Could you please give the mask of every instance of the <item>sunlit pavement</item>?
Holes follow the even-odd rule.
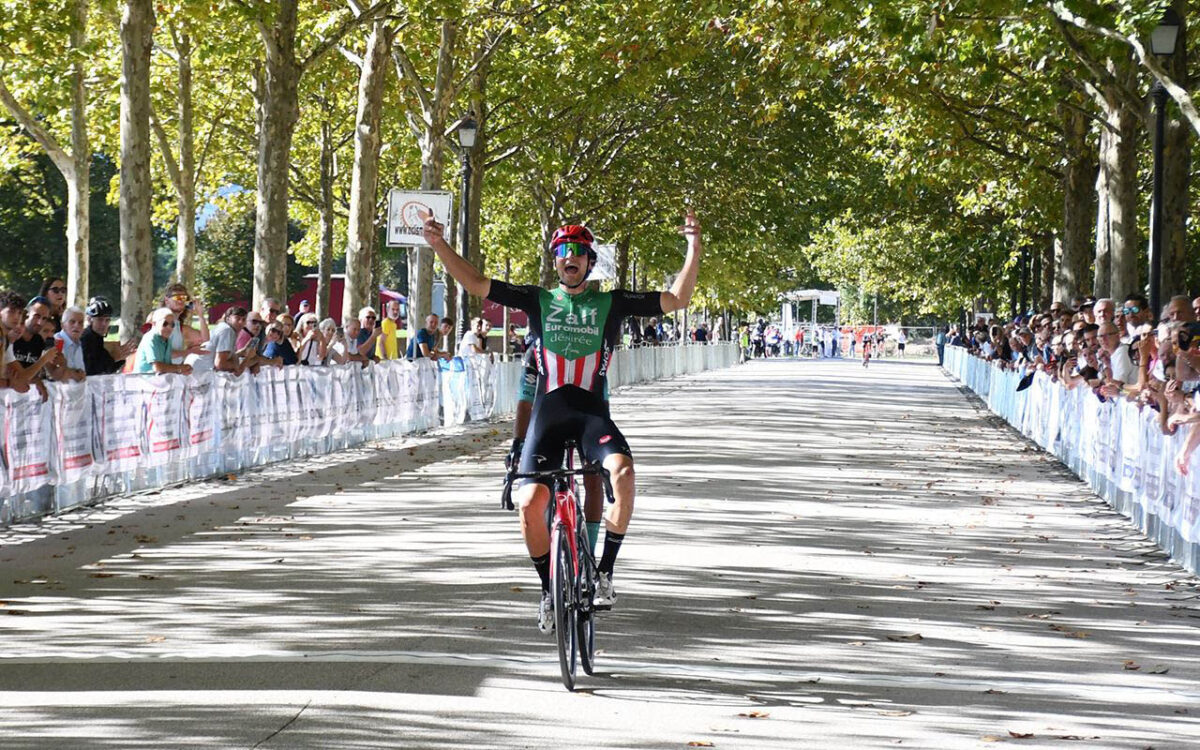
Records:
[[[1200,736],[1200,603],[1196,581],[1148,545],[1058,464],[975,406],[932,364],[776,360],[630,389],[614,397],[614,411],[638,457],[638,510],[617,570],[618,609],[599,620],[599,670],[574,695],[562,689],[553,641],[535,631],[536,578],[521,545],[514,515],[496,509],[508,424],[328,458],[116,503],[112,508],[0,534],[0,748],[611,748],[763,748],[972,747],[1191,748]]]

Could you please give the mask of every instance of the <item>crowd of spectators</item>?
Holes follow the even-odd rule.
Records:
[[[211,324],[208,308],[181,283],[168,286],[138,334],[120,343],[109,336],[115,309],[107,299],[94,296],[84,308],[68,306],[66,281],[57,277],[44,280],[38,295],[28,299],[15,291],[0,291],[0,349],[3,353],[0,387],[24,392],[34,387],[46,398],[45,380],[80,381],[90,376],[120,373],[145,374],[191,374],[214,370],[239,375],[247,371],[258,373],[263,367],[318,366],[405,358],[443,360],[470,354],[489,354],[489,321],[478,316],[458,341],[457,352],[450,351],[455,321],[431,313],[404,347],[405,329],[398,300],[387,301],[382,318],[370,305],[338,321],[319,318],[302,299],[295,317],[275,298],[265,298],[257,311],[231,305]],[[659,344],[687,337],[703,344],[720,335],[701,322],[689,331],[651,319],[644,328],[631,319],[630,344]],[[516,326],[510,326],[504,342],[518,355],[527,344]]]
[[[382,321],[373,307],[362,307],[357,316],[345,315],[340,324],[332,318],[319,319],[304,300],[295,318],[274,298],[266,298],[255,312],[236,305],[226,308],[218,321],[210,326],[208,309],[181,284],[170,284],[138,334],[121,343],[110,338],[114,310],[107,298],[93,297],[85,308],[66,305],[67,289],[64,279],[52,278],[44,281],[39,294],[30,298],[12,290],[0,290],[0,387],[25,392],[33,388],[46,397],[45,381],[81,381],[90,376],[120,373],[147,374],[190,374],[213,370],[232,373],[259,372],[263,367],[316,366],[397,359],[405,355],[400,339],[404,334],[399,301],[388,301]],[[450,359],[446,343],[453,330],[453,320],[432,315],[408,347],[407,358]],[[479,317],[460,342],[459,354],[487,352],[488,323]]]
[[[1027,387],[1038,370],[1069,389],[1088,388],[1101,400],[1126,399],[1154,412],[1163,434],[1174,434],[1180,427],[1200,421],[1200,298],[1175,296],[1155,315],[1144,296],[1135,292],[1121,299],[1077,297],[1069,305],[1057,302],[1044,312],[1017,317],[1004,323],[978,319],[968,328],[950,328],[948,344],[962,347],[999,367],[1021,369],[1026,373],[1018,387]],[[1192,429],[1175,463],[1184,474],[1200,438],[1200,430]]]

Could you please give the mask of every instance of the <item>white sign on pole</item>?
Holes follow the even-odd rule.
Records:
[[[590,280],[616,280],[616,244],[596,244],[595,248],[597,255],[597,261],[588,278]]]
[[[388,247],[427,245],[423,236],[423,223],[417,212],[432,213],[435,219],[445,226],[445,237],[449,242],[449,233],[453,216],[452,194],[445,191],[408,191],[393,189],[389,192],[387,228],[387,243]]]

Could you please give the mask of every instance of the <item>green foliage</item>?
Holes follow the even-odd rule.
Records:
[[[214,214],[197,236],[196,294],[210,306],[227,302],[244,302],[250,299],[253,286],[253,258],[255,215],[253,205],[246,205],[246,195],[240,195],[231,200],[223,201],[226,207]],[[288,289],[297,289],[302,283],[303,276],[315,270],[297,264],[289,253],[287,272]],[[304,237],[304,230],[293,222],[289,227],[289,243],[299,242]]]
[[[33,151],[31,142],[23,141],[28,150],[21,153],[13,167],[0,173],[0,264],[0,288],[15,289],[28,295],[36,293],[43,279],[52,276],[65,277],[67,262],[65,233],[67,196],[65,181],[43,153]],[[119,256],[119,222],[116,208],[105,202],[106,182],[116,171],[116,165],[102,155],[97,155],[92,162],[90,291],[92,295],[105,296],[115,303],[119,298],[120,261]]]

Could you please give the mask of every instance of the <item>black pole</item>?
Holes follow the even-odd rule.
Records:
[[[463,258],[469,261],[469,195],[471,174],[470,149],[462,148],[462,173],[463,177],[461,195],[461,213],[459,239],[460,243],[460,252]],[[469,330],[468,313],[468,293],[465,287],[459,282],[456,312],[458,319],[458,329],[463,335]]]
[[[1162,223],[1163,219],[1163,190],[1164,186],[1163,163],[1164,127],[1167,92],[1162,84],[1157,80],[1150,91],[1156,107],[1155,134],[1153,148],[1153,190],[1151,208],[1149,268],[1149,286],[1150,308],[1156,316],[1161,308]],[[1112,290],[1119,294],[1129,293],[1121,290]]]

